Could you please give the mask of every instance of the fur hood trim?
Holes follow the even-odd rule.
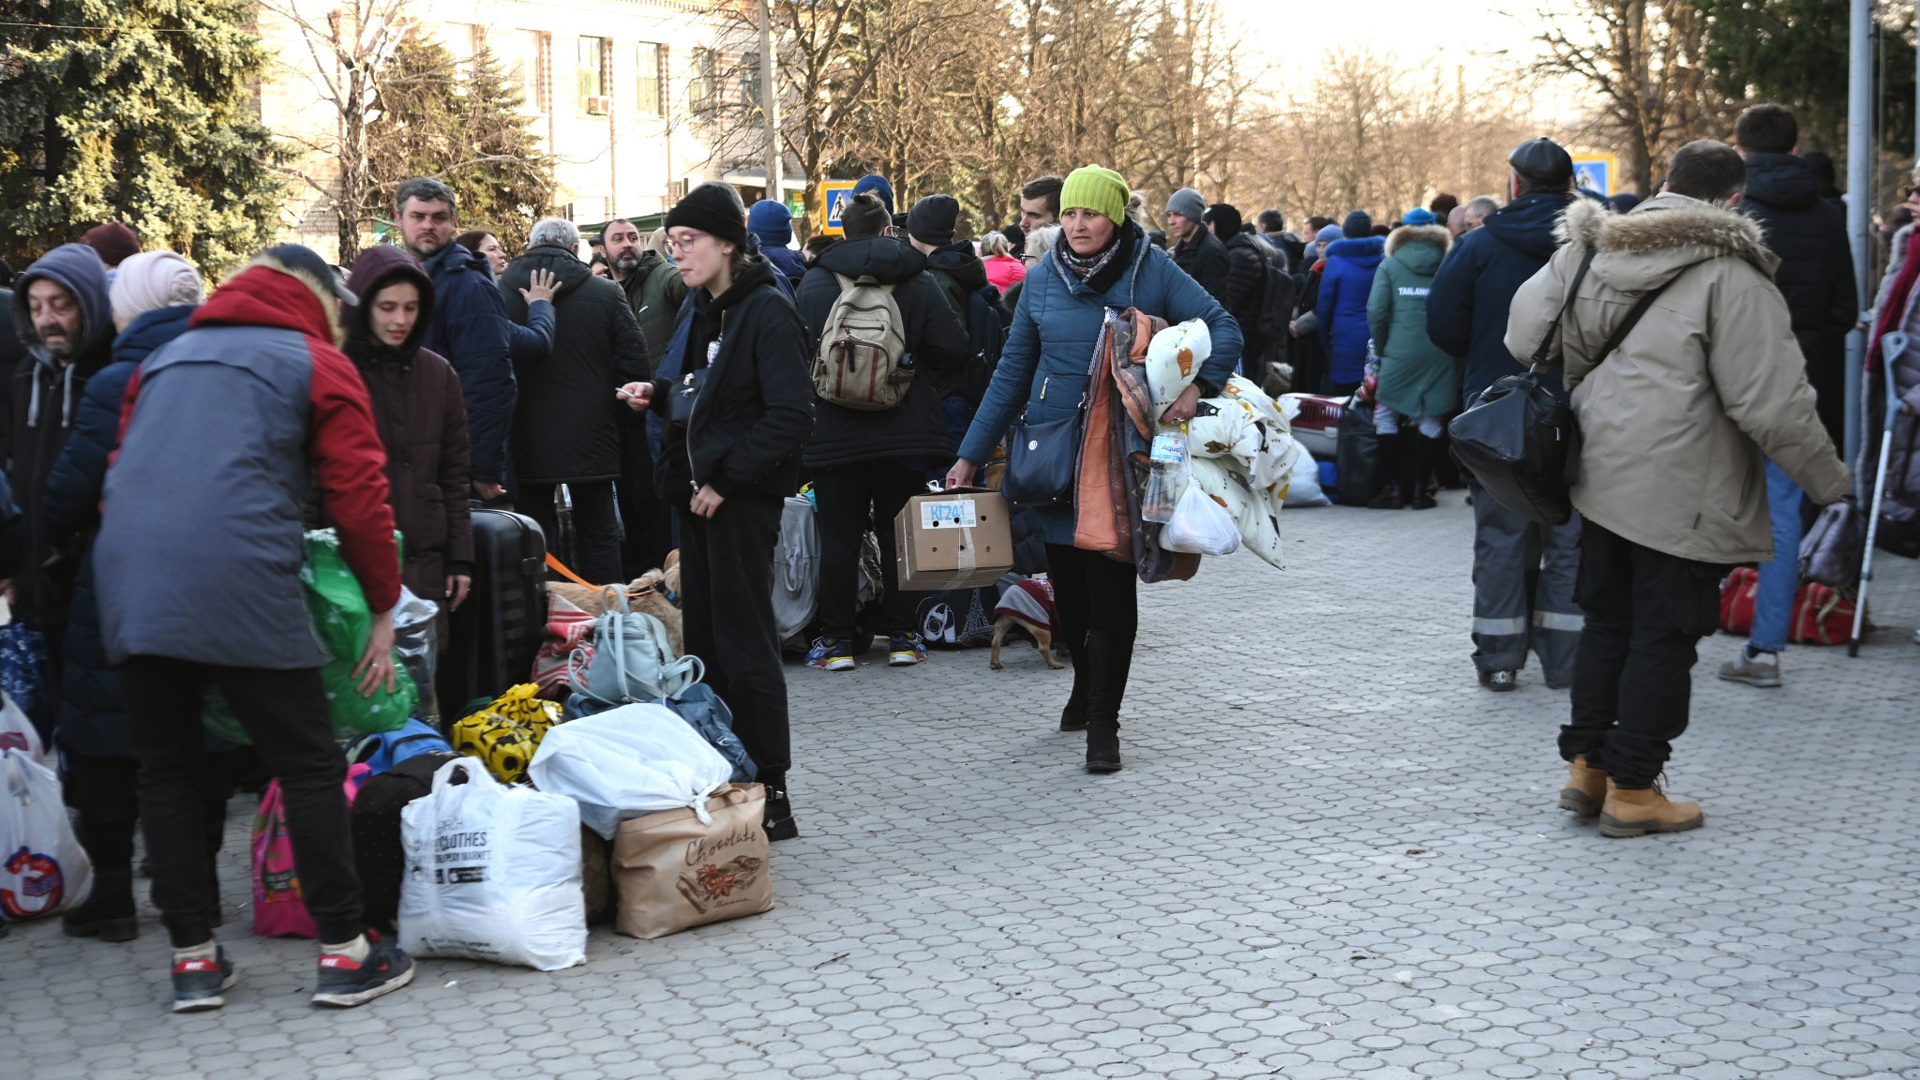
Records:
[[[328,283],[313,280],[303,269],[288,266],[266,251],[262,251],[248,263],[248,267],[261,266],[283,273],[299,281],[311,291],[325,314],[335,347],[342,347],[348,338],[339,314],[339,301]]]
[[[1407,226],[1403,225],[1393,230],[1386,239],[1385,253],[1389,258],[1404,244],[1423,241],[1436,243],[1440,247],[1443,256],[1449,250],[1453,237],[1444,225]]]
[[[1592,199],[1574,199],[1556,224],[1556,240],[1579,248],[1594,247],[1600,254],[1643,255],[1691,247],[1705,250],[1704,257],[1736,256],[1770,274],[1778,259],[1767,249],[1760,223],[1734,210],[1677,195],[1662,194],[1642,204],[1629,214],[1615,214]]]

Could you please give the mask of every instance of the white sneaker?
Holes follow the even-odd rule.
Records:
[[[1778,656],[1774,653],[1762,652],[1756,655],[1743,646],[1733,659],[1723,664],[1717,673],[1722,680],[1738,682],[1761,688],[1776,688],[1782,685]]]

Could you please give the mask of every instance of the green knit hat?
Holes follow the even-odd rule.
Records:
[[[1065,181],[1060,194],[1060,206],[1062,213],[1073,208],[1091,209],[1118,224],[1125,222],[1130,189],[1126,180],[1115,171],[1097,166],[1085,166],[1072,172]]]

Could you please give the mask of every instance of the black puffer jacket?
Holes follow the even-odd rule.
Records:
[[[858,411],[827,402],[815,402],[815,430],[804,457],[807,468],[825,468],[867,460],[912,457],[946,460],[952,456],[941,399],[944,385],[959,373],[969,357],[968,337],[931,273],[924,271],[928,260],[905,241],[887,236],[840,241],[824,251],[801,281],[798,304],[812,344],[816,347],[841,288],[835,274],[857,277],[869,274],[884,284],[895,284],[894,299],[901,312],[908,354],[914,360],[914,378],[903,401],[886,411]],[[986,285],[984,271],[974,259],[980,285]]]
[[[1194,279],[1224,307],[1228,307],[1227,281],[1229,276],[1229,264],[1226,246],[1203,224],[1187,239],[1177,244],[1171,253],[1176,265]]]
[[[621,476],[620,423],[637,424],[637,417],[614,396],[618,386],[650,377],[646,344],[622,288],[611,281],[597,277],[570,250],[540,245],[513,262],[503,274],[500,289],[510,317],[517,322],[525,317],[526,304],[521,292],[535,270],[551,270],[557,277],[555,342],[547,361],[518,369],[519,397],[512,427],[516,475],[522,482],[553,483],[617,480]]]
[[[1782,260],[1774,278],[1790,309],[1792,329],[1806,361],[1809,380],[1816,390],[1822,422],[1837,445],[1844,445],[1845,337],[1857,317],[1855,283],[1843,216],[1821,198],[1821,183],[1799,158],[1790,154],[1751,154],[1747,159],[1747,181],[1741,209],[1762,224],[1767,246]]]
[[[775,281],[776,273],[763,257],[754,256],[746,268],[718,298],[696,288],[683,317],[688,323],[682,355],[668,359],[669,366],[689,376],[706,368],[688,426],[667,425],[662,455],[655,467],[655,485],[663,500],[684,508],[698,485],[711,484],[723,498],[745,490],[781,497],[797,491],[802,450],[812,433],[814,421],[807,332],[793,304]],[[672,396],[680,384],[663,379],[654,381],[653,410],[670,417]]]
[[[1249,234],[1238,233],[1225,243],[1228,259],[1228,275],[1222,304],[1239,324],[1243,337],[1243,356],[1256,355],[1265,342],[1258,333],[1261,309],[1264,300],[1269,248]]]

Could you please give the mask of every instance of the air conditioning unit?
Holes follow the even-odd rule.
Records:
[[[612,97],[608,95],[590,96],[587,100],[587,111],[589,115],[602,116],[611,114],[613,108]]]

